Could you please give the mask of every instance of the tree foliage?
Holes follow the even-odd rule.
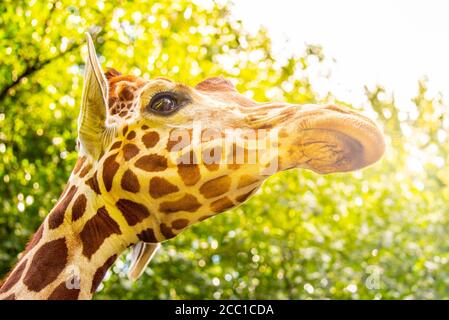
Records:
[[[449,113],[440,95],[429,95],[425,79],[421,79],[416,97],[406,105],[396,104],[391,93],[382,87],[366,88],[366,101],[359,108],[384,125],[388,146],[384,159],[370,168],[350,174],[335,174],[324,176],[297,170],[278,174],[270,178],[258,194],[243,206],[194,226],[163,246],[142,278],[133,284],[125,277],[130,255],[124,254],[110,271],[96,298],[106,299],[249,298],[364,298],[449,298],[448,256],[449,201],[448,142]],[[193,86],[207,76],[223,75],[235,82],[240,91],[259,101],[284,100],[299,103],[336,101],[331,92],[324,96],[317,95],[309,80],[309,69],[320,66],[326,58],[318,45],[281,63],[272,55],[270,39],[264,29],[252,35],[228,14],[230,3],[206,1],[17,1],[7,0],[0,3],[0,183],[0,275],[4,275],[16,261],[27,240],[55,203],[75,163],[76,120],[81,96],[85,31],[93,32],[103,65],[147,78],[162,76]]]

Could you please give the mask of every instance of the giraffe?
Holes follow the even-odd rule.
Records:
[[[370,119],[349,109],[333,105],[298,105],[286,103],[257,103],[239,93],[230,81],[220,77],[209,78],[192,87],[163,78],[147,80],[110,69],[103,73],[90,35],[86,34],[88,51],[85,68],[85,76],[78,128],[77,146],[79,157],[59,200],[34,235],[0,289],[0,299],[90,299],[97,289],[108,269],[126,248],[133,246],[133,257],[129,273],[131,279],[138,279],[162,242],[173,238],[191,225],[240,205],[253,195],[267,178],[277,172],[294,168],[308,169],[320,174],[357,170],[372,164],[381,158],[385,147],[383,134],[377,125]]]

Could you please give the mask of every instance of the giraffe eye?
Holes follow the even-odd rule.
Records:
[[[156,113],[160,114],[165,115],[169,114],[177,110],[180,106],[178,103],[176,98],[170,93],[164,92],[165,93],[160,93],[155,95],[151,100],[148,105],[148,109],[153,112]]]

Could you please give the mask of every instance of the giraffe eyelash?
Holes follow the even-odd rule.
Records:
[[[151,93],[152,94],[148,97],[149,99],[150,102],[156,95],[161,94],[168,94],[172,95],[176,94],[176,91],[173,89],[167,89],[163,88],[165,89],[157,89]]]

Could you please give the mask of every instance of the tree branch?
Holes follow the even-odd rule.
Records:
[[[18,76],[16,80],[7,85],[1,89],[0,94],[0,102],[4,100],[8,95],[8,91],[13,88],[20,83],[21,80],[27,77],[31,76],[36,72],[44,68],[45,66],[58,59],[65,56],[68,53],[78,49],[81,45],[80,43],[76,43],[71,46],[65,51],[55,56],[39,62],[27,66],[23,72]]]

